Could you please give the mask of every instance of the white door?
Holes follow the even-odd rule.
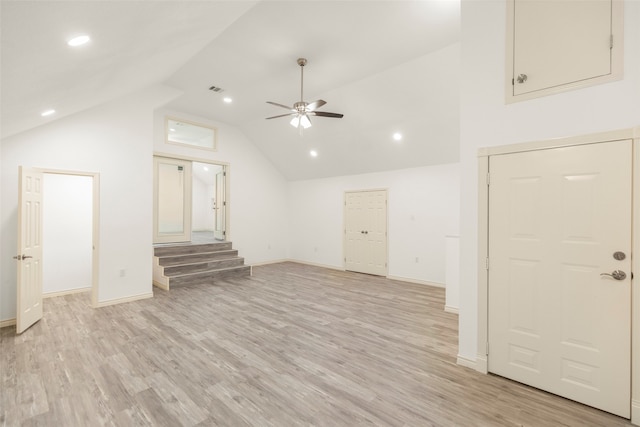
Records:
[[[191,161],[160,157],[154,157],[154,243],[186,242],[191,240],[192,179],[192,165]]]
[[[225,182],[226,172],[223,170],[216,174],[215,179],[215,216],[214,237],[218,240],[225,240],[226,235],[225,226],[226,199],[225,188]]]
[[[345,192],[345,269],[358,272],[386,276],[387,272],[387,190],[378,190],[375,191]]]
[[[629,140],[494,156],[490,156],[489,219],[489,353],[489,371],[624,417],[630,417],[631,231],[632,209],[632,146]]]
[[[21,166],[19,170],[18,207],[18,235],[17,256],[13,256],[17,261],[17,303],[16,332],[20,334],[43,317],[42,292],[42,173]]]

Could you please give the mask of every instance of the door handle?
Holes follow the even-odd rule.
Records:
[[[611,273],[602,273],[599,275],[603,276],[607,276],[611,277],[616,280],[624,280],[627,276],[625,272],[620,270],[615,270]]]
[[[33,258],[32,256],[20,255],[16,255],[18,256],[13,256],[13,259],[19,260],[23,260],[29,258]]]

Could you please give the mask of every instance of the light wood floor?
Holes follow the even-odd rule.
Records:
[[[93,310],[88,307],[89,297],[81,294],[45,299],[45,318],[19,337],[11,327],[0,330],[0,425],[13,426],[146,426],[448,426],[630,426],[628,421],[493,375],[483,375],[457,365],[457,316],[443,312],[445,290],[353,273],[335,271],[289,263],[254,268],[253,277],[166,291],[155,290],[155,298]]]

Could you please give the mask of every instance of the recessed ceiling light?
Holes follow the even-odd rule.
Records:
[[[402,140],[402,134],[398,132],[397,132],[393,134],[393,138],[395,141],[399,141]]]
[[[69,46],[75,47],[83,45],[89,42],[91,38],[87,35],[81,35],[75,37],[71,39],[67,42]]]
[[[317,151],[313,150],[312,151],[311,149],[310,154],[313,157],[317,157],[318,155]]]
[[[232,98],[228,97],[223,98],[223,101],[226,103],[230,103],[232,102]]]
[[[175,129],[173,128],[168,129],[172,132],[175,132]]]
[[[49,116],[55,113],[55,110],[51,109],[49,110],[47,110],[41,113],[41,116],[44,117]]]
[[[209,167],[203,166],[203,170],[206,171],[208,171],[210,169],[208,168]]]

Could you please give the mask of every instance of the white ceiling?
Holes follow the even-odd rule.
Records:
[[[1,8],[1,108],[2,137],[8,136],[116,98],[153,84],[162,83],[182,90],[184,94],[166,107],[239,127],[288,179],[306,179],[453,162],[458,161],[458,96],[459,56],[454,48],[459,39],[459,0],[313,1],[186,1],[2,1]],[[313,126],[302,135],[284,119],[264,120],[270,116],[287,112],[265,101],[291,105],[300,98],[300,73],[296,58],[306,57],[304,100],[324,99],[328,103],[319,110],[345,114],[343,119],[312,117]],[[89,33],[91,44],[71,50],[65,40],[78,33]],[[51,107],[58,112],[50,118],[40,118],[40,112]],[[397,131],[404,133],[403,141],[394,142],[390,136]],[[214,84],[225,91],[217,94],[207,89]],[[222,103],[224,95],[234,98],[231,104]],[[310,148],[318,151],[318,158],[309,157]],[[226,143],[222,133],[218,144]]]

